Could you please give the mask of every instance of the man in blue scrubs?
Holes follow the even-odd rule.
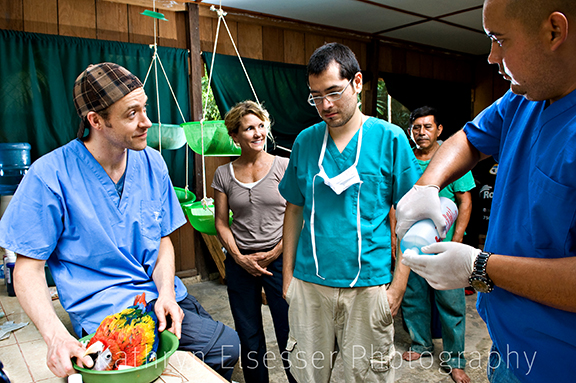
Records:
[[[510,90],[441,146],[418,183],[397,205],[397,233],[401,238],[413,222],[429,216],[440,226],[438,190],[471,169],[479,161],[491,156],[499,163],[494,190],[490,221],[484,251],[459,243],[437,243],[422,250],[430,254],[418,255],[405,253],[404,262],[438,289],[462,288],[469,283],[479,291],[477,309],[486,323],[493,343],[488,374],[490,382],[572,382],[576,374],[576,293],[576,161],[576,15],[576,2],[569,0],[485,0],[483,13],[484,29],[493,42],[488,62],[499,65],[500,72],[511,84]]]
[[[284,258],[283,273],[284,293],[289,305],[290,336],[287,346],[292,373],[298,382],[329,382],[335,357],[340,352],[344,361],[344,381],[349,382],[394,382],[394,371],[390,361],[394,357],[393,318],[399,308],[410,269],[398,262],[393,278],[391,267],[391,234],[388,216],[390,209],[413,185],[422,173],[402,129],[385,121],[363,115],[358,108],[357,98],[362,88],[362,75],[354,53],[344,45],[332,43],[318,48],[308,63],[309,103],[316,108],[323,121],[301,132],[293,145],[289,165],[278,188],[287,202],[284,225]]]
[[[168,235],[186,222],[161,155],[147,146],[147,130],[152,125],[146,114],[147,97],[139,79],[123,67],[113,63],[103,63],[90,66],[77,77],[74,87],[74,102],[82,122],[76,139],[35,161],[19,186],[0,223],[0,244],[18,254],[14,274],[15,291],[22,307],[38,328],[48,347],[47,364],[54,374],[61,377],[74,373],[70,359],[76,357],[80,365],[92,366],[91,358],[84,356],[84,347],[66,329],[54,311],[45,279],[44,266],[47,261],[57,287],[62,305],[69,315],[77,336],[93,333],[104,318],[131,305],[137,295],[144,292],[159,321],[159,331],[167,329],[180,338],[180,349],[193,351],[225,377],[230,378],[239,354],[239,341],[235,331],[212,319],[175,275],[174,250]]]

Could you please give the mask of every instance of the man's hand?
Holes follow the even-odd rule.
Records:
[[[418,254],[411,250],[406,250],[403,254],[402,263],[427,280],[431,287],[437,290],[447,290],[461,288],[465,287],[469,285],[469,278],[473,271],[475,261],[480,251],[480,250],[464,244],[453,242],[441,242],[422,247],[422,252],[427,254]]]
[[[405,290],[401,291],[398,289],[392,284],[388,289],[387,291],[387,295],[388,301],[392,316],[395,317],[398,312],[404,296]]]
[[[48,350],[47,355],[47,365],[54,374],[59,377],[65,377],[77,372],[73,368],[71,359],[75,357],[76,359],[76,364],[80,367],[84,367],[89,368],[93,367],[93,362],[92,358],[88,356],[83,356],[86,350],[79,341],[68,333],[62,333],[47,341]]]
[[[170,327],[166,329],[173,333],[179,340],[181,336],[181,327],[184,316],[184,312],[180,307],[175,300],[159,296],[154,306],[154,310],[158,320],[158,331],[160,332],[165,330],[168,324],[168,317],[170,317]]]
[[[421,186],[416,185],[404,195],[397,204],[396,213],[396,233],[400,241],[410,227],[415,223],[421,220],[430,218],[435,224],[442,239],[446,237],[446,226],[445,221],[441,213],[440,201],[438,195],[439,187],[434,185]]]
[[[238,264],[250,274],[256,277],[263,275],[267,275],[271,276],[273,274],[269,271],[265,269],[267,268],[262,266],[261,267],[260,262],[264,262],[268,259],[266,253],[253,253],[255,254],[241,255],[235,259]]]

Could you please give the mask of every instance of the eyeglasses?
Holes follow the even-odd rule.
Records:
[[[334,102],[342,98],[342,96],[344,92],[350,84],[354,78],[352,78],[343,90],[339,92],[334,92],[327,94],[324,96],[318,96],[314,97],[310,94],[307,101],[312,106],[314,106],[322,104],[323,100],[324,99],[325,99],[330,102]]]

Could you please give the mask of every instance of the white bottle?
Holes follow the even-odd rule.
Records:
[[[404,236],[401,242],[401,249],[404,253],[408,248],[421,255],[421,248],[433,243],[442,241],[438,232],[432,220],[430,219],[424,219],[413,224]],[[446,197],[440,197],[441,210],[446,224],[447,230],[448,231],[457,218],[458,210],[454,202]]]

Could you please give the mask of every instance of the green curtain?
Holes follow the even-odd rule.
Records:
[[[321,121],[316,109],[307,103],[309,92],[307,84],[307,77],[306,66],[242,58],[245,67],[258,99],[269,112],[273,122],[272,131],[277,144],[290,148],[294,140],[300,131],[316,123]],[[220,112],[222,116],[237,103],[241,101],[255,99],[238,57],[217,54],[214,60],[214,67],[211,87]],[[209,71],[210,71],[213,53],[208,52],[202,52]]]
[[[146,45],[97,40],[0,30],[0,142],[27,142],[31,144],[32,161],[75,138],[80,123],[72,99],[72,90],[75,79],[89,64],[107,61],[114,62],[125,67],[144,81],[153,56],[153,49]],[[190,106],[188,84],[188,50],[158,47],[158,54],[185,118],[190,120]],[[158,82],[161,122],[167,124],[179,124],[183,122],[162,70],[158,64]],[[177,150],[162,150],[162,154],[168,166],[173,183],[178,186],[185,186],[186,154],[187,146]],[[145,87],[148,98],[148,114],[152,122],[158,122],[158,104],[153,67]],[[189,184],[193,185],[193,156],[190,150]]]

